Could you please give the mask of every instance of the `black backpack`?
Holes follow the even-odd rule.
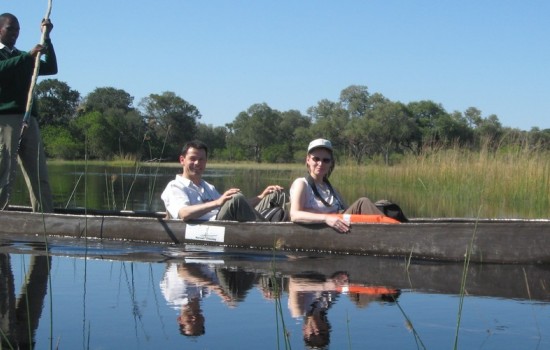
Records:
[[[375,203],[375,204],[378,209],[385,215],[391,218],[395,219],[400,222],[407,222],[409,221],[405,215],[402,210],[398,205],[387,200],[380,200]]]
[[[287,200],[287,194],[283,191],[278,191],[273,198],[270,203],[270,207],[259,212],[265,221],[274,222],[290,221],[290,215],[289,217],[290,208],[290,204]]]

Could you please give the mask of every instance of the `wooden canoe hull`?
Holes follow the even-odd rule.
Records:
[[[349,234],[340,234],[325,225],[304,225],[291,223],[235,222],[217,222],[187,223],[177,220],[165,220],[158,215],[151,217],[99,214],[90,215],[44,214],[19,211],[0,211],[0,239],[5,235],[33,236],[37,239],[60,236],[82,239],[120,240],[172,244],[208,244],[243,248],[268,249],[382,256],[396,256],[443,261],[463,261],[468,253],[471,262],[504,263],[550,263],[550,220],[479,220],[455,219],[413,220],[409,223],[399,224],[354,224]]]

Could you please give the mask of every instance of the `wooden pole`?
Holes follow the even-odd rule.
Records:
[[[35,59],[34,69],[29,90],[28,94],[26,107],[25,114],[23,118],[23,123],[21,133],[22,134],[31,116],[34,97],[34,92],[39,72],[40,64],[41,53],[38,53]],[[50,16],[52,7],[52,0],[48,0],[48,5],[44,20],[48,20]],[[42,31],[40,45],[44,45],[45,41],[46,33],[45,27]]]

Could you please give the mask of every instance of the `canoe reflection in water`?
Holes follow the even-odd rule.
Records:
[[[359,307],[365,307],[370,301],[395,301],[400,294],[400,290],[383,287],[361,285],[350,283],[349,276],[346,272],[336,272],[329,279],[321,274],[311,273],[289,276],[288,281],[288,304],[291,316],[295,318],[303,317],[303,336],[305,345],[311,348],[324,348],[329,345],[331,327],[327,315],[328,310],[337,300],[341,294],[347,294],[352,301]]]
[[[179,324],[181,334],[188,336],[202,336],[205,332],[205,319],[200,304],[201,300],[213,293],[217,294],[228,307],[235,308],[238,302],[243,301],[247,293],[254,285],[257,280],[256,274],[242,270],[232,270],[212,264],[200,263],[168,263],[163,278],[160,284],[160,288],[168,304],[179,310],[180,314],[177,319]]]
[[[201,308],[201,300],[215,293],[227,307],[232,308],[245,299],[248,292],[256,285],[264,297],[271,300],[282,299],[284,291],[288,293],[288,307],[291,317],[303,321],[303,337],[306,347],[323,348],[329,344],[331,328],[327,315],[328,311],[341,295],[347,295],[353,303],[360,307],[364,307],[372,301],[393,302],[398,298],[400,290],[377,286],[370,286],[351,283],[347,272],[337,272],[328,278],[320,273],[309,272],[286,275],[251,272],[241,268],[230,267],[208,261],[202,263],[171,262],[167,264],[164,275],[160,283],[160,288],[168,304],[180,312],[177,318],[181,334],[188,336],[200,336],[205,334],[205,317]]]
[[[33,349],[35,342],[34,336],[41,316],[47,289],[48,280],[51,258],[44,256],[32,256],[29,270],[24,284],[21,288],[20,296],[16,299],[14,281],[10,258],[9,254],[0,253],[0,349],[7,348]]]

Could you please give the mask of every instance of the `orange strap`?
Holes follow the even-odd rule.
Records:
[[[382,215],[374,214],[370,215],[362,214],[328,214],[331,215],[336,216],[345,221],[351,223],[380,223],[397,224],[401,223],[399,221],[389,217]]]
[[[380,286],[368,286],[362,285],[350,284],[338,288],[337,292],[346,293],[352,293],[372,295],[390,295],[399,294],[399,290],[391,288]]]

